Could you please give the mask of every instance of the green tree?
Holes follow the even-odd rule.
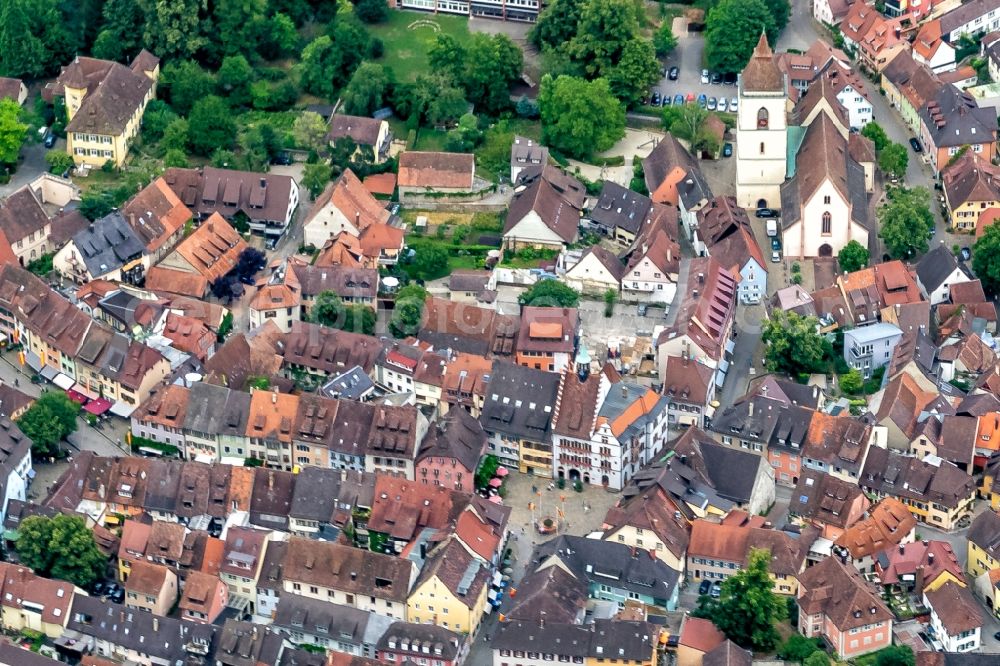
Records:
[[[193,151],[199,155],[207,156],[212,154],[215,150],[231,146],[236,127],[231,111],[222,99],[214,95],[210,95],[195,103],[190,115],[189,122],[190,143]]]
[[[985,228],[984,234],[976,241],[972,259],[973,268],[976,276],[981,279],[985,290],[992,295],[1000,293],[1000,224],[991,224]]]
[[[843,392],[852,395],[858,395],[863,391],[864,385],[864,379],[859,370],[853,368],[847,372],[841,375],[839,379],[840,387]]]
[[[32,516],[24,519],[18,529],[19,535],[17,551],[21,563],[31,568],[39,575],[68,581],[79,587],[87,588],[95,581],[103,578],[107,559],[97,547],[93,533],[82,516],[60,513],[52,517]]]
[[[867,266],[870,258],[868,249],[856,240],[851,240],[838,252],[838,260],[841,270],[847,273],[853,272],[861,269]]]
[[[32,440],[32,452],[37,457],[56,456],[59,452],[59,442],[77,429],[76,417],[79,411],[79,405],[68,398],[65,393],[47,391],[42,393],[32,406],[18,419],[18,425],[28,438]]]
[[[438,279],[448,274],[449,270],[447,251],[435,245],[422,245],[415,248],[414,258],[407,268],[407,272],[410,276],[424,281]]]
[[[830,659],[823,651],[815,651],[803,661],[803,666],[830,666]]]
[[[354,73],[341,95],[343,112],[354,115],[369,116],[377,110],[385,106],[391,93],[393,84],[393,75],[392,70],[378,63],[366,62],[360,65]]]
[[[143,41],[145,47],[165,60],[190,58],[209,42],[202,31],[203,9],[205,5],[202,0],[136,0],[145,18]]]
[[[615,65],[608,70],[607,77],[611,90],[616,97],[628,106],[635,105],[660,78],[660,64],[656,57],[652,43],[642,39],[632,39],[626,43],[619,59]]]
[[[905,645],[895,645],[883,649],[878,654],[876,661],[876,666],[915,666],[915,657],[911,648]]]
[[[215,36],[211,45],[218,48],[222,55],[229,56],[256,51],[261,28],[267,9],[267,0],[215,0],[212,5]]]
[[[705,60],[709,68],[722,73],[735,73],[743,71],[764,29],[771,44],[775,43],[778,33],[774,17],[764,0],[721,0],[707,13],[705,34]]]
[[[138,3],[133,0],[107,0],[102,8],[103,22],[101,28],[92,48],[93,57],[125,63],[135,56],[141,48],[139,41],[143,32],[144,18]]]
[[[261,56],[268,60],[273,60],[289,56],[300,51],[300,39],[293,21],[288,15],[278,12],[269,18],[267,27],[260,43],[259,50]]]
[[[388,6],[385,0],[358,0],[355,5],[355,15],[363,22],[371,24],[384,22],[388,17]]]
[[[826,367],[825,362],[830,353],[830,345],[818,332],[819,321],[814,317],[801,316],[793,312],[776,311],[764,322],[762,339],[766,346],[765,354],[768,370],[784,372],[792,375],[822,371]]]
[[[317,295],[315,302],[310,312],[310,320],[322,325],[347,331],[369,335],[374,334],[376,319],[374,310],[368,306],[360,304],[345,304],[337,293],[330,291],[324,291]]]
[[[555,0],[546,6],[539,16],[537,22],[529,34],[529,39],[538,49],[549,48],[558,48],[567,43],[577,35],[581,16],[586,0]]]
[[[433,71],[449,76],[457,83],[461,82],[463,71],[465,67],[466,50],[454,35],[446,33],[439,33],[428,51],[428,62]]]
[[[790,15],[791,9],[789,0],[765,0],[766,5],[773,15],[776,28],[779,33],[787,26]]]
[[[815,639],[811,639],[797,633],[793,633],[780,647],[777,653],[778,657],[787,661],[793,661],[801,663],[812,654],[820,649]]]
[[[304,111],[293,121],[292,133],[296,146],[319,153],[327,146],[327,124],[319,114],[311,111]]]
[[[167,150],[178,150],[183,152],[187,151],[190,138],[190,129],[188,120],[178,117],[168,124],[164,130],[161,141],[161,146]]]
[[[656,31],[653,36],[653,43],[657,56],[661,57],[665,57],[671,53],[676,47],[678,42],[672,31],[672,26],[669,21],[665,21]]]
[[[510,95],[510,86],[521,77],[523,65],[523,51],[505,34],[489,35],[482,33],[474,33],[466,50],[465,66],[459,81],[466,93],[466,98],[476,106],[478,111],[492,115],[498,114],[511,106]]]
[[[224,342],[233,329],[234,323],[234,318],[231,311],[227,311],[220,325],[217,334],[217,342]]]
[[[189,114],[195,103],[213,93],[215,89],[215,77],[195,62],[189,60],[176,63],[169,63],[163,68],[162,81],[168,92],[171,105],[178,114],[185,116]]]
[[[190,163],[185,152],[177,149],[168,149],[164,156],[164,166],[167,168],[175,167],[180,168],[188,168]]]
[[[877,152],[879,152],[891,142],[884,129],[878,123],[870,122],[863,127],[861,131],[861,135],[871,140],[873,143]]]
[[[312,199],[314,199],[322,193],[331,177],[331,170],[329,165],[321,163],[305,164],[302,180],[302,184],[309,192]]]
[[[428,102],[425,113],[426,122],[434,126],[447,125],[457,121],[466,111],[468,107],[463,91],[454,86],[446,85],[439,88],[435,97]]]
[[[331,38],[335,46],[339,51],[339,65],[334,71],[333,83],[336,90],[347,83],[358,66],[362,63],[369,53],[372,40],[365,26],[354,16],[350,14],[345,14],[329,25],[327,33]]]
[[[519,303],[523,306],[532,306],[573,308],[579,306],[580,294],[576,290],[558,281],[550,279],[544,279],[537,282],[519,296]]]
[[[887,202],[879,208],[880,236],[883,240],[890,255],[896,258],[908,258],[928,250],[928,237],[934,226],[934,219],[930,207],[930,192],[925,188],[919,187],[910,189],[898,187],[889,189],[887,193]]]
[[[539,95],[539,104],[542,126],[542,142],[572,157],[587,157],[596,152],[607,150],[624,136],[625,112],[623,105],[614,97],[606,80],[600,79],[590,82],[575,77],[563,76],[553,79],[549,74],[542,79]]]
[[[42,40],[32,29],[30,18],[31,9],[25,0],[5,0],[0,5],[0,74],[13,77],[37,77],[43,74],[49,65],[48,61],[49,55]]]
[[[252,67],[243,55],[225,56],[216,75],[216,82],[218,94],[227,100],[228,104],[232,106],[248,106],[251,101],[250,87],[253,81],[254,73]]]
[[[619,63],[625,51],[626,45],[635,39],[638,32],[638,25],[635,3],[631,0],[587,0],[582,8],[577,33],[568,45],[568,50],[577,61],[583,64],[585,71],[591,76],[608,76],[611,68]]]
[[[341,65],[341,56],[340,51],[329,36],[321,35],[308,44],[303,51],[301,57],[301,85],[306,92],[328,99],[333,96],[334,88],[333,81],[336,69]]]
[[[54,149],[46,152],[45,160],[49,167],[50,172],[56,174],[62,174],[70,169],[74,166],[74,161],[72,157],[63,150]]]
[[[759,651],[771,651],[778,642],[780,637],[775,627],[776,622],[784,619],[786,610],[785,603],[773,592],[773,583],[769,576],[770,551],[761,549],[752,549],[749,556],[747,567],[722,582],[720,599],[706,601],[694,614],[710,619],[729,639],[742,647]]]
[[[164,100],[155,99],[150,101],[143,116],[142,125],[142,136],[144,141],[148,143],[155,143],[161,140],[166,127],[174,120],[179,117]]]
[[[20,121],[21,110],[17,102],[10,99],[2,99],[0,103],[0,163],[12,164],[16,163],[22,146],[27,136],[28,125]]]
[[[908,152],[906,147],[898,143],[892,142],[885,146],[878,154],[878,160],[879,168],[885,173],[898,177],[904,176],[908,165]]]
[[[425,303],[429,293],[422,286],[411,284],[400,289],[396,296],[393,313],[389,323],[389,328],[392,335],[398,338],[402,338],[416,334],[422,321]]]

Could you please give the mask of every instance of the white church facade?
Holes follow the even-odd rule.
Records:
[[[778,66],[763,32],[749,62],[738,78],[739,106],[736,131],[737,141],[737,202],[744,208],[780,207],[780,188],[786,177],[787,151],[787,128],[786,107],[788,100],[787,78]]]

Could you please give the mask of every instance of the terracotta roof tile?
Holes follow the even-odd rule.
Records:
[[[447,188],[451,189],[462,188],[470,192],[473,188],[475,167],[473,155],[456,153],[406,151],[399,156],[398,182],[400,187],[423,188]]]

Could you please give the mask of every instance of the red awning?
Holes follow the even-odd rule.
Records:
[[[84,410],[95,415],[100,415],[105,413],[112,407],[112,403],[108,400],[103,398],[99,398],[90,401],[84,406]]]
[[[66,392],[68,397],[72,400],[82,405],[86,404],[90,398],[82,394],[77,391],[71,389]]]

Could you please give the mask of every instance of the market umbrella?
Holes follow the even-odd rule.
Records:
[[[489,481],[489,486],[494,488],[498,488],[502,486],[502,480],[498,478],[494,478]]]

